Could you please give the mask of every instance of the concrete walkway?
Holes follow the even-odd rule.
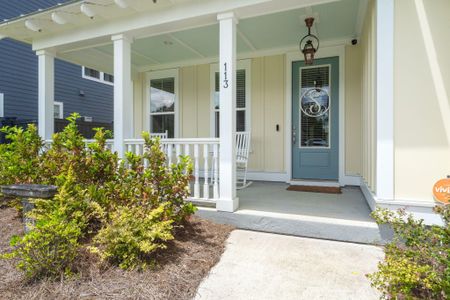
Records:
[[[368,280],[364,275],[375,271],[377,263],[383,258],[382,248],[374,246],[287,236],[265,233],[240,230],[236,230],[229,237],[227,247],[219,263],[212,269],[210,275],[200,284],[196,299],[231,299],[235,300],[246,299],[309,299],[359,299],[380,299],[377,291],[371,288]]]

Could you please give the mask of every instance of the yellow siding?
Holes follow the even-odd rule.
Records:
[[[264,125],[264,86],[263,82],[264,78],[264,58],[254,58],[251,66],[252,74],[252,83],[251,87],[252,91],[251,104],[251,126],[252,130],[251,149],[249,164],[249,169],[256,171],[263,171],[264,169],[265,154],[264,149],[265,134]]]
[[[133,81],[133,88],[134,104],[133,108],[134,126],[134,134],[136,138],[141,136],[141,134],[145,127],[143,127],[145,118],[144,117],[145,110],[144,99],[145,98],[144,93],[144,81],[145,74],[139,74]]]
[[[376,108],[375,110],[376,98],[375,74],[376,68],[375,60],[376,56],[375,47],[375,1],[371,0],[369,3],[362,34],[360,40],[361,53],[362,57],[361,70],[362,74],[361,78],[362,98],[361,108],[362,124],[362,158],[361,174],[364,180],[372,191],[376,193],[376,130]]]
[[[450,19],[447,15],[450,11],[450,0],[435,0],[431,1],[421,0],[414,1],[408,0],[396,0],[395,5],[395,71],[394,94],[395,104],[394,108],[395,116],[395,195],[397,199],[410,199],[422,201],[432,201],[432,186],[437,180],[450,174],[450,33]],[[425,43],[423,32],[431,32],[431,36],[426,33],[425,37],[431,38],[429,43]]]
[[[198,65],[196,66],[184,67],[180,69],[180,100],[179,104],[180,110],[180,136],[185,138],[206,137],[210,137],[210,126],[209,122],[210,118],[210,82],[209,73],[210,75],[209,65]]]
[[[197,121],[197,137],[206,137],[210,136],[210,113],[211,109],[210,100],[211,95],[210,82],[210,65],[201,65],[197,67],[197,108],[199,117]]]
[[[362,70],[361,66],[362,62],[361,46],[359,44],[355,46],[347,46],[345,51],[346,55],[345,74],[346,74],[345,83],[346,81],[345,90],[345,163],[346,161],[345,171],[346,175],[361,175],[362,171],[362,129],[361,131],[362,119],[361,113],[362,105],[362,92],[361,83]]]
[[[197,71],[197,66],[191,66],[189,67],[185,67],[180,69],[180,96],[179,107],[181,111],[180,118],[180,126],[179,130],[180,134],[180,137],[197,137],[197,90],[196,86],[197,78],[196,79]]]
[[[264,110],[264,171],[273,172],[280,172],[284,171],[284,155],[285,151],[284,144],[284,131],[285,97],[284,93],[285,89],[285,69],[284,56],[280,55],[279,56],[265,57],[264,62]],[[279,125],[280,130],[276,132],[276,125]]]

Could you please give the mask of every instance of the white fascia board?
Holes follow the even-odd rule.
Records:
[[[308,6],[338,1],[336,0],[279,0],[275,1],[269,0],[231,0],[225,1],[215,0],[206,2],[187,2],[163,11],[149,11],[137,14],[130,17],[115,20],[111,20],[103,24],[64,31],[60,33],[34,40],[33,45],[34,50],[50,48],[75,43],[82,41],[93,40],[117,34],[125,33],[129,33],[137,38],[159,34],[162,32],[178,31],[187,27],[196,27],[205,26],[213,23],[217,23],[217,14],[229,11],[235,11],[240,19]]]

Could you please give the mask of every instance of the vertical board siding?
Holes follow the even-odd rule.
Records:
[[[197,104],[198,100],[197,95],[197,66],[192,66],[188,67],[181,68],[181,89],[180,87],[181,99],[179,106],[182,112],[180,117],[181,121],[180,133],[181,137],[198,137],[197,111]]]
[[[375,16],[374,1],[370,1],[363,28],[360,45],[362,52],[362,104],[361,108],[362,120],[362,175],[363,179],[371,190],[376,193],[376,143],[376,112],[375,107],[376,103],[375,66]]]
[[[284,137],[285,111],[285,63],[284,55],[264,57],[264,60],[264,133],[264,164],[264,171],[269,172],[281,172],[285,171],[284,163],[285,145]],[[280,130],[275,130],[278,123]]]
[[[5,117],[15,117],[23,119],[37,119],[38,113],[38,89],[37,58],[30,46],[10,39],[0,40],[0,92],[4,94],[4,107]],[[55,101],[64,102],[64,118],[73,112],[78,112],[83,116],[92,117],[94,122],[104,122],[108,123],[113,121],[113,86],[81,78],[81,67],[63,61],[55,60]],[[0,20],[7,19],[35,11],[40,8],[47,8],[66,1],[54,0],[14,1],[0,0]],[[80,96],[80,90],[84,92],[84,97]]]
[[[362,119],[362,79],[361,81],[362,72],[361,63],[362,65],[361,45],[354,46],[346,46],[346,57],[345,72],[346,76],[345,85],[345,164],[345,174],[348,175],[358,176],[362,174]]]

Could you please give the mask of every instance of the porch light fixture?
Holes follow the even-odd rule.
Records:
[[[299,44],[300,50],[303,53],[305,65],[312,65],[314,60],[314,56],[317,51],[318,51],[319,47],[319,41],[318,37],[312,34],[311,33],[311,28],[313,24],[314,20],[313,16],[305,19],[305,23],[308,29],[308,34],[301,39]]]

